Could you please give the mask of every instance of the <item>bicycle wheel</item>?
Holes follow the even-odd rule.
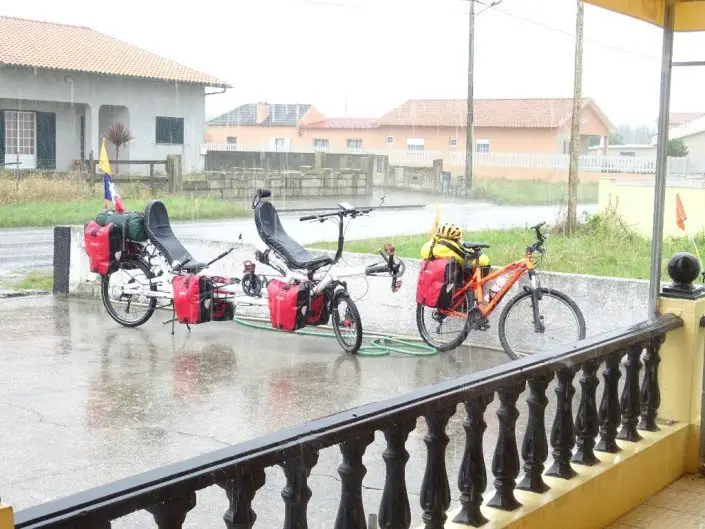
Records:
[[[470,330],[470,326],[468,322],[467,313],[461,312],[454,315],[442,315],[437,309],[417,304],[416,317],[418,331],[424,342],[440,352],[446,352],[454,349],[461,345],[469,335]],[[466,307],[471,305],[471,298],[469,293],[466,297]],[[435,334],[432,332],[435,328]]]
[[[147,290],[157,291],[156,286],[150,282],[154,275],[147,264],[137,258],[130,257],[120,262],[119,268],[115,271],[103,276],[101,282],[101,295],[103,303],[109,315],[117,322],[126,327],[137,327],[148,321],[154,313],[157,302],[157,298],[144,295]]]
[[[500,342],[508,356],[513,359],[518,359],[520,355],[532,354],[538,352],[543,352],[562,345],[567,345],[584,338],[586,334],[586,326],[583,314],[575,302],[562,292],[552,289],[540,288],[541,298],[538,302],[538,312],[540,320],[544,327],[543,331],[537,331],[534,325],[533,304],[531,291],[525,291],[521,292],[509,301],[502,312],[499,320],[498,329]]]
[[[359,351],[362,341],[362,323],[359,311],[347,292],[343,290],[340,290],[333,295],[332,310],[332,325],[337,339],[342,348],[348,353],[355,354]]]

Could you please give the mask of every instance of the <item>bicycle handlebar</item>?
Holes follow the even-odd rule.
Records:
[[[359,209],[343,210],[330,213],[318,214],[304,216],[300,217],[299,221],[321,220],[321,221],[327,218],[335,217],[337,216],[342,218],[348,216],[356,217],[356,216],[369,213],[373,208],[369,208],[367,209]]]

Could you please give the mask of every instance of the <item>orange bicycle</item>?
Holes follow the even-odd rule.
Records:
[[[471,266],[478,263],[482,250],[491,245],[475,242],[462,242],[466,253],[462,280],[452,294],[445,308],[431,307],[417,302],[417,325],[421,336],[426,343],[440,351],[449,351],[461,345],[472,330],[486,331],[490,326],[489,317],[508,292],[517,285],[518,292],[505,306],[499,318],[498,331],[501,344],[508,356],[515,360],[521,355],[545,351],[554,347],[574,342],[585,337],[586,331],[584,316],[575,302],[565,294],[554,289],[541,287],[536,269],[545,253],[544,243],[547,237],[540,231],[544,222],[530,228],[535,231],[537,240],[527,248],[524,258],[492,272],[487,267]],[[529,284],[520,288],[517,284],[524,274],[528,274]],[[457,328],[448,332],[447,327]],[[568,309],[561,312],[554,309]]]

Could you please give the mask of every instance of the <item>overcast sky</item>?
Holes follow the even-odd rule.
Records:
[[[81,0],[34,0],[27,2],[0,0],[0,14],[88,26],[186,65],[224,79],[234,86],[226,94],[207,97],[208,118],[245,102],[312,103],[328,116],[377,117],[409,98],[464,98],[467,84],[468,0],[210,0],[184,3],[181,10],[173,0],[124,0],[118,4]],[[575,18],[574,0],[505,0],[476,18],[475,71],[475,97],[572,97]],[[652,122],[657,117],[660,69],[661,29],[586,4],[583,95],[593,98],[615,124]],[[705,67],[675,68],[671,111],[705,111]],[[705,59],[705,34],[676,35],[676,60]]]

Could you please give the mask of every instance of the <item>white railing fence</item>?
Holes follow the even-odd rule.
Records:
[[[201,154],[205,155],[209,152],[281,152],[306,153],[325,152],[335,154],[380,155],[388,157],[390,166],[420,167],[432,167],[434,160],[442,159],[445,166],[465,166],[465,151],[403,150],[369,149],[302,146],[284,146],[277,148],[267,144],[252,145],[237,143],[218,143],[210,142],[201,145]],[[567,171],[569,167],[569,154],[516,153],[492,152],[490,153],[475,153],[473,157],[473,165],[477,167],[539,169],[546,170]],[[579,170],[583,172],[648,174],[655,174],[656,158],[622,157],[609,157],[593,155],[581,155],[579,159]],[[705,174],[705,159],[696,159],[689,157],[675,158],[671,156],[668,160],[668,173],[673,177]]]

